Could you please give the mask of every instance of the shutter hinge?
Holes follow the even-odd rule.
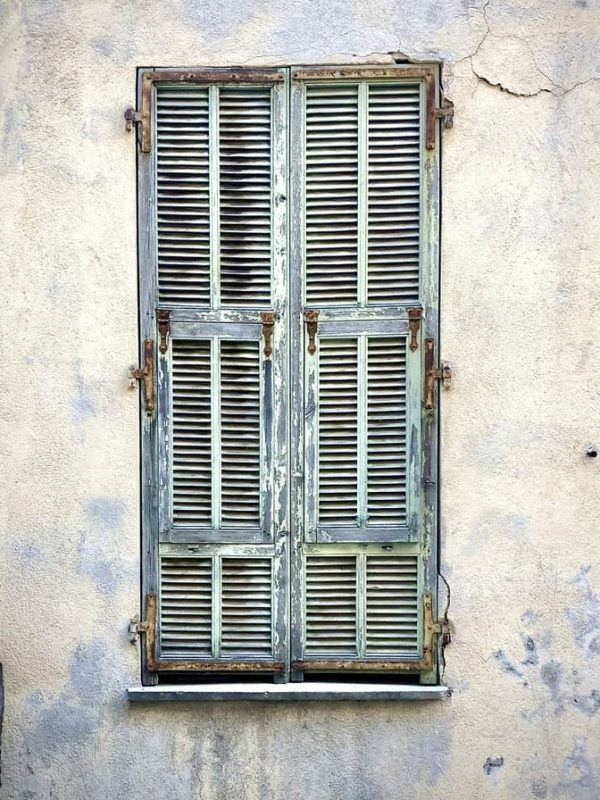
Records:
[[[134,124],[142,123],[143,120],[142,113],[130,107],[126,109],[124,113],[124,117],[126,122],[126,129],[128,132],[132,132]]]
[[[449,129],[453,127],[454,111],[454,103],[444,97],[442,100],[441,106],[431,110],[434,117],[441,120],[444,128]]]
[[[132,387],[136,381],[142,381],[144,386],[144,400],[146,413],[150,416],[154,410],[154,344],[152,338],[147,338],[144,342],[144,365],[140,369],[134,366],[130,367],[129,375]]]
[[[444,389],[450,389],[452,382],[452,370],[450,365],[443,361],[438,368],[435,364],[435,340],[432,338],[425,338],[425,381],[424,404],[427,412],[432,412],[434,407],[435,381],[441,381]]]
[[[435,622],[433,620],[433,606],[431,593],[427,592],[424,595],[424,628],[425,650],[433,653],[434,645],[434,637],[439,637],[439,643],[444,647],[451,643],[451,624],[446,616]]]
[[[131,618],[128,627],[128,635],[129,641],[133,644],[137,643],[141,634],[146,634],[148,630],[148,623],[139,620],[139,615],[136,615]]]

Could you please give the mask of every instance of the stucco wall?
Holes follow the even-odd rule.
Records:
[[[2,497],[0,660],[5,664],[7,706],[3,747],[3,797],[11,800],[156,798],[359,800],[600,797],[600,565],[598,537],[600,461],[584,457],[586,444],[600,441],[598,369],[600,362],[600,272],[598,260],[600,57],[600,8],[595,0],[397,0],[244,0],[44,1],[0,4],[3,136],[0,154],[2,341],[1,399]],[[454,365],[455,387],[443,397],[443,566],[452,590],[451,616],[456,627],[445,679],[456,689],[452,700],[426,704],[219,705],[127,707],[125,688],[138,682],[138,654],[126,638],[127,619],[138,609],[139,550],[137,394],[129,390],[125,374],[137,353],[135,150],[121,114],[134,100],[136,65],[261,64],[384,59],[391,50],[445,60],[445,84],[456,105],[455,129],[444,134],[443,181],[442,356]]]

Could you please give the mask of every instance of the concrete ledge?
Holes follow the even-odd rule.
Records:
[[[196,702],[241,700],[246,701],[278,701],[299,702],[315,700],[389,701],[410,700],[437,700],[450,697],[452,690],[446,686],[374,684],[309,682],[283,684],[263,683],[248,684],[234,683],[166,686],[134,687],[127,689],[128,699],[133,702],[158,702],[173,701]]]

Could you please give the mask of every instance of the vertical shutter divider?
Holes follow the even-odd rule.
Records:
[[[220,341],[219,336],[212,336],[211,340],[211,445],[212,453],[211,458],[212,480],[212,527],[218,530],[221,526],[221,459],[221,374]]]
[[[212,657],[217,658],[221,656],[221,621],[222,591],[222,559],[220,555],[215,555],[212,559],[212,623],[211,627],[212,633]]]
[[[357,560],[356,571],[356,637],[357,655],[359,658],[365,656],[366,652],[366,579],[367,574],[366,565],[366,553],[361,553],[356,556]]]
[[[359,307],[365,307],[367,303],[368,247],[368,144],[368,85],[365,81],[358,84],[358,129],[357,133],[358,139],[358,173],[357,234],[358,238],[357,245],[357,298]]]
[[[367,360],[368,356],[368,350],[367,345],[368,339],[366,335],[358,335],[357,340],[357,366],[357,390],[357,483],[357,522],[359,527],[367,526],[368,500],[368,481],[367,477],[368,469],[367,438],[368,366]]]
[[[210,245],[211,307],[214,311],[220,308],[220,146],[219,123],[219,86],[211,85],[209,91],[209,182],[210,212]]]

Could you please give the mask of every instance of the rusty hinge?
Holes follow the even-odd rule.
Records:
[[[134,124],[142,123],[142,114],[131,107],[126,109],[124,113],[124,117],[126,122],[126,130],[129,132],[133,130]]]
[[[154,408],[154,344],[151,338],[144,339],[144,364],[142,368],[131,367],[129,374],[132,385],[134,381],[142,381],[144,386],[144,399],[146,414],[152,415]]]
[[[431,112],[436,119],[440,119],[444,128],[448,129],[453,127],[454,109],[454,103],[444,97],[440,107],[433,108]]]
[[[168,338],[170,330],[170,317],[171,313],[170,310],[158,309],[156,311],[156,316],[160,339],[159,350],[161,354],[166,354],[168,347]]]
[[[144,621],[140,621],[139,615],[136,615],[131,618],[128,627],[128,637],[130,642],[134,644],[138,641],[141,634],[147,634],[148,630],[148,623]]]
[[[418,349],[418,335],[420,328],[422,316],[422,308],[418,307],[408,309],[409,326],[410,334],[410,341],[409,348],[412,353]]]
[[[272,341],[275,317],[274,312],[261,312],[262,333],[264,340],[264,354],[265,358],[269,358],[272,354]]]
[[[452,372],[450,365],[445,362],[441,362],[440,368],[435,365],[435,342],[433,338],[425,338],[425,381],[424,404],[427,412],[432,412],[434,407],[435,384],[436,380],[441,381],[445,389],[451,388]]]

